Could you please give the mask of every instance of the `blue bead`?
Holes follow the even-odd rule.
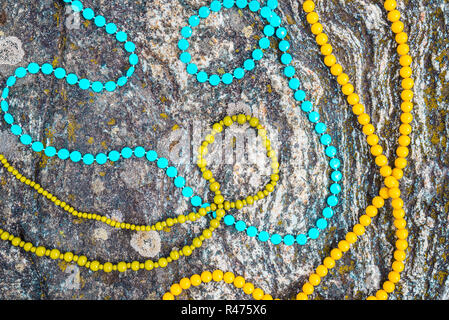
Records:
[[[200,17],[203,18],[207,18],[210,14],[210,9],[208,7],[204,6],[200,8],[198,12]]]
[[[32,148],[34,152],[42,152],[40,151],[44,150],[44,144],[43,146],[42,142],[36,141],[37,142],[33,142],[32,146],[31,144],[31,150]]]
[[[40,68],[40,66],[36,63],[30,63],[27,68],[28,70],[31,74],[35,74],[39,72]]]
[[[327,198],[327,204],[331,207],[336,206],[338,203],[338,198],[336,196],[332,195]]]
[[[272,243],[272,244],[277,245],[281,243],[282,239],[282,237],[278,234],[273,234],[270,239]]]
[[[83,4],[79,1],[73,1],[71,4],[72,10],[75,12],[80,12],[83,8]]]
[[[238,8],[242,9],[246,7],[248,5],[248,1],[246,0],[236,0],[236,4]]]
[[[117,86],[115,82],[111,81],[107,82],[105,85],[105,89],[109,92],[111,92],[115,90]]]
[[[215,0],[211,2],[210,7],[211,11],[216,12],[217,12],[221,10],[221,2],[216,0]]]
[[[45,148],[44,152],[46,156],[51,157],[55,156],[56,154],[56,149],[53,147],[51,146],[49,146]]]
[[[290,47],[290,43],[288,41],[284,40],[280,41],[278,46],[280,50],[284,52],[288,51]]]
[[[157,162],[157,166],[162,169],[166,168],[168,165],[168,160],[165,158],[159,158]]]
[[[315,228],[311,228],[308,233],[309,238],[313,239],[317,239],[319,235],[319,230]]]
[[[91,154],[85,154],[82,159],[84,164],[89,165],[91,165],[94,161],[95,160],[93,155]]]
[[[267,241],[269,238],[269,234],[265,231],[261,231],[258,236],[258,239],[263,242]]]
[[[51,64],[46,63],[42,65],[41,68],[42,73],[48,75],[52,73],[53,72],[53,68]]]
[[[136,48],[134,43],[130,41],[126,41],[128,42],[125,42],[124,47],[127,52],[131,53],[135,51],[135,47]]]
[[[16,82],[16,77],[14,76],[10,76],[7,80],[6,85],[10,87],[14,85]]]
[[[127,78],[124,76],[120,77],[117,81],[117,85],[122,86],[124,86],[127,82]]]
[[[122,31],[118,31],[120,32],[117,32],[116,36],[116,40],[120,42],[125,42],[127,41],[127,37],[128,37],[126,33]]]
[[[65,160],[66,159],[70,156],[70,152],[66,149],[60,149],[57,154],[57,155],[61,160]]]
[[[187,26],[181,29],[181,35],[185,38],[189,38],[192,34],[193,32],[191,28]]]
[[[286,65],[290,64],[292,60],[292,58],[290,54],[286,53],[282,54],[281,58],[281,62]]]
[[[321,230],[324,230],[327,226],[328,223],[327,222],[325,219],[322,218],[318,220],[316,224],[317,228]]]
[[[113,23],[108,23],[105,28],[106,32],[109,34],[115,34],[117,31],[117,26]]]
[[[146,157],[148,161],[154,161],[156,160],[158,155],[157,154],[155,151],[151,150],[147,152]]]
[[[146,152],[144,148],[140,146],[139,146],[134,149],[134,155],[138,158],[143,158],[141,157],[145,156],[145,152]]]
[[[94,22],[97,27],[103,27],[105,25],[106,21],[104,17],[100,15],[95,17]]]
[[[223,0],[223,6],[228,9],[234,6],[234,0]]]
[[[336,170],[337,169],[340,167],[341,163],[339,159],[335,158],[334,158],[330,160],[329,164],[331,168]]]
[[[82,156],[80,152],[78,151],[74,151],[70,153],[70,158],[73,162],[77,163],[78,162],[82,159]]]
[[[66,76],[66,72],[65,69],[61,68],[56,68],[54,71],[54,75],[57,79],[61,79],[65,77]]]
[[[267,3],[266,3],[269,8],[273,9],[273,10],[277,8],[278,4],[278,1],[276,0],[268,0]]]
[[[66,78],[66,82],[71,85],[75,85],[77,83],[78,79],[77,75],[76,75],[72,73],[71,73],[69,74],[68,74]]]
[[[235,220],[235,218],[231,215],[226,215],[224,218],[224,223],[228,226],[230,226],[234,224]]]
[[[285,237],[284,235],[283,241],[285,245],[289,246],[294,244],[295,240],[295,238],[291,235],[286,235]]]
[[[237,79],[242,79],[244,77],[245,73],[244,69],[240,68],[236,68],[234,71],[234,77]]]
[[[288,78],[289,78],[293,77],[296,71],[294,67],[290,65],[284,68],[284,75]]]
[[[266,6],[265,6],[261,8],[260,13],[261,16],[266,19],[272,16],[272,12],[270,8]]]
[[[268,37],[270,37],[274,34],[275,30],[271,25],[266,25],[263,30],[264,34]]]
[[[244,221],[240,220],[241,221],[237,221],[235,225],[236,230],[242,232],[240,231],[244,231],[246,228],[246,223]]]
[[[198,69],[197,65],[193,63],[189,64],[188,64],[186,69],[189,74],[193,74],[192,75],[197,73]]]
[[[257,12],[260,8],[260,3],[257,1],[254,0],[249,3],[249,7],[250,11],[255,12]]]
[[[189,45],[189,42],[185,39],[180,39],[178,42],[178,48],[183,51],[188,49]]]
[[[224,73],[226,74],[223,74],[222,78],[222,82],[225,84],[231,84],[233,80],[233,76],[229,73]]]
[[[191,27],[195,27],[199,25],[200,21],[200,18],[196,15],[191,16],[188,20],[188,22]]]
[[[177,169],[175,167],[171,166],[166,169],[166,173],[168,177],[173,178],[177,176]]]
[[[118,151],[114,150],[113,150],[109,152],[108,157],[110,161],[115,162],[119,160],[120,158],[120,153]]]
[[[281,27],[276,30],[276,36],[280,39],[281,39],[285,38],[287,34],[287,30],[283,27]]]
[[[97,81],[92,83],[92,89],[93,91],[98,93],[102,91],[103,89],[103,84],[101,82]]]
[[[310,122],[314,123],[318,122],[320,117],[318,113],[314,111],[314,112],[309,113],[308,117]]]
[[[261,49],[255,49],[252,53],[252,58],[257,61],[262,59],[263,55],[263,53]]]
[[[296,242],[301,245],[305,245],[307,242],[307,237],[303,234],[301,234],[296,237]]]
[[[258,231],[256,227],[252,226],[249,226],[246,231],[247,235],[250,237],[254,237],[256,236]]]
[[[217,86],[220,82],[221,80],[219,76],[214,74],[209,77],[209,83],[213,86]]]
[[[9,105],[7,101],[3,100],[2,100],[0,104],[1,108],[1,109],[3,112],[7,112],[9,109]]]
[[[275,27],[279,27],[281,23],[281,19],[280,17],[276,15],[276,16],[271,17],[269,21],[271,26]]]
[[[192,205],[197,207],[201,205],[202,204],[202,200],[201,197],[197,196],[195,196],[191,198],[190,201]]]
[[[197,78],[198,82],[203,83],[207,81],[208,77],[207,73],[203,71],[201,71],[197,73]]]
[[[244,68],[249,71],[254,69],[255,65],[254,61],[252,59],[248,59],[246,60],[245,60],[244,64]]]
[[[339,194],[341,191],[341,186],[337,183],[335,183],[331,185],[330,188],[331,193],[335,194]]]
[[[337,149],[333,146],[328,146],[327,148],[326,146],[325,152],[328,157],[334,157],[336,155],[337,151]]]
[[[78,84],[81,89],[86,90],[90,87],[90,81],[87,79],[80,79]]]
[[[332,138],[327,134],[325,134],[320,137],[320,141],[322,144],[327,146],[328,145],[332,142]]]
[[[293,78],[289,80],[289,87],[293,90],[294,90],[298,89],[300,85],[300,81],[296,78]]]
[[[190,53],[186,52],[184,52],[180,54],[180,59],[182,62],[187,64],[188,63],[191,61],[191,57]]]
[[[177,188],[183,188],[185,184],[185,179],[182,177],[179,176],[174,179],[174,183]]]
[[[324,217],[328,219],[332,218],[332,217],[334,214],[333,210],[329,207],[325,207],[327,208],[323,209],[322,213]]]
[[[331,178],[334,182],[338,182],[342,179],[342,175],[340,171],[334,171],[333,173],[332,171]]]
[[[301,103],[301,110],[305,112],[310,112],[311,109],[312,111],[312,102],[311,102],[307,100]]]
[[[192,188],[188,187],[184,187],[182,190],[182,192],[183,196],[188,198],[192,196],[193,195],[193,191]]]
[[[83,13],[83,17],[87,20],[90,20],[94,18],[94,11],[90,8],[86,8],[85,10],[84,8],[82,15]]]
[[[2,98],[6,99],[8,97],[9,93],[9,88],[4,88],[2,92]]]
[[[14,122],[14,119],[12,115],[8,113],[5,113],[4,115],[4,119],[6,123],[11,124]]]
[[[106,154],[102,153],[98,153],[100,154],[97,154],[95,159],[98,164],[101,165],[105,164],[107,162],[107,158]]]
[[[10,129],[13,134],[18,136],[22,134],[22,129],[19,125],[15,125],[15,124],[11,126],[11,129]]]
[[[131,54],[129,57],[129,63],[132,65],[137,65],[137,64],[139,60],[138,56],[135,54]]]
[[[131,158],[133,153],[132,149],[128,147],[124,147],[121,151],[121,153],[122,157],[126,159]]]
[[[325,132],[327,128],[325,124],[323,123],[318,123],[315,125],[315,129],[316,133],[321,134]]]
[[[32,143],[32,139],[29,135],[25,134],[20,137],[20,139],[21,143],[25,145],[28,145]]]
[[[18,78],[22,78],[26,76],[27,72],[26,68],[20,67],[15,70],[15,76]]]
[[[127,77],[131,77],[135,71],[135,68],[134,67],[130,67],[127,71],[126,75]]]
[[[259,40],[259,44],[260,48],[265,49],[269,48],[270,44],[270,42],[268,38],[264,37]]]

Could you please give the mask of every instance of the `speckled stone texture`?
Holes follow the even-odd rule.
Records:
[[[180,172],[200,195],[210,198],[206,185],[193,161],[200,138],[212,124],[230,113],[246,111],[258,116],[268,129],[281,163],[279,184],[271,196],[235,215],[265,229],[283,234],[304,232],[318,219],[328,191],[330,173],[323,150],[309,122],[296,106],[282,72],[278,51],[269,50],[253,72],[229,86],[213,87],[195,82],[178,59],[179,30],[191,15],[208,2],[196,0],[118,0],[106,1],[86,0],[85,4],[126,30],[135,42],[141,63],[129,84],[114,93],[91,94],[49,77],[33,76],[20,80],[11,93],[12,113],[28,133],[49,145],[93,153],[130,146],[153,147],[176,164]],[[322,60],[301,8],[302,0],[281,0],[280,14],[289,31],[295,65],[309,98],[317,105],[338,146],[344,174],[342,200],[328,230],[305,247],[264,244],[223,226],[194,254],[159,270],[108,274],[36,257],[4,242],[0,244],[0,299],[159,299],[174,281],[206,269],[222,268],[240,274],[276,297],[291,299],[313,270],[353,225],[381,186],[381,180],[360,128],[336,82]],[[449,3],[444,0],[399,0],[399,9],[409,35],[415,83],[415,101],[411,154],[401,185],[410,233],[405,270],[393,299],[449,299],[448,261],[449,245],[448,95]],[[117,219],[144,224],[188,211],[190,207],[166,176],[155,165],[136,159],[89,166],[51,159],[22,147],[2,120],[0,127],[0,152],[6,155],[14,166],[56,195],[84,211],[106,214]],[[318,0],[317,9],[338,59],[350,76],[381,138],[381,142],[391,162],[397,142],[400,110],[398,54],[381,1]],[[0,169],[0,227],[35,243],[83,254],[100,261],[144,260],[168,254],[173,247],[180,248],[197,235],[206,222],[188,223],[157,234],[143,235],[115,229],[101,223],[76,219],[55,207]],[[0,38],[15,37],[21,40],[25,55],[18,65],[0,65],[1,86],[16,67],[33,62],[48,62],[94,80],[109,80],[120,76],[127,67],[125,52],[111,38],[82,19],[76,30],[76,19],[60,1],[1,0],[0,9]],[[391,269],[395,237],[391,207],[388,203],[361,239],[344,257],[317,288],[314,297],[318,299],[360,299],[376,292]],[[211,73],[227,71],[241,65],[255,47],[263,26],[260,18],[246,10],[233,8],[211,16],[197,27],[191,41],[193,60]],[[269,172],[263,156],[260,160],[216,161],[211,167],[227,198],[243,197],[266,184]],[[246,298],[242,291],[223,284],[211,283],[182,294],[185,299]],[[229,153],[230,144],[241,138],[241,131],[236,127],[228,130],[231,134],[221,157]],[[216,157],[211,149],[210,160]]]

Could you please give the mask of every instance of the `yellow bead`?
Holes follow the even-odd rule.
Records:
[[[311,274],[309,277],[309,283],[314,286],[318,286],[321,281],[321,277],[317,274]]]
[[[12,245],[18,247],[21,241],[21,239],[19,237],[14,237],[11,242]]]
[[[357,104],[353,106],[352,111],[355,115],[359,115],[363,114],[365,110],[364,106],[360,104]]]
[[[311,32],[315,35],[316,35],[320,34],[323,30],[323,25],[318,22],[316,23],[314,23],[311,27]]]
[[[389,189],[389,196],[393,199],[399,198],[401,194],[400,189],[396,187]]]
[[[395,160],[395,166],[400,169],[404,169],[407,165],[407,160],[404,158],[400,157]]]
[[[191,284],[190,279],[186,278],[182,278],[179,284],[180,284],[180,287],[185,290],[190,288]]]
[[[243,291],[247,294],[249,295],[249,294],[253,293],[254,289],[255,289],[253,284],[251,283],[245,283],[243,287]]]
[[[221,125],[222,124],[217,123],[214,123],[213,127],[212,125],[213,130],[219,133],[222,132],[223,128]]]
[[[403,170],[396,168],[394,170],[393,168],[392,176],[396,178],[398,180],[402,178],[404,173],[403,174]]]
[[[52,249],[50,253],[50,258],[54,260],[59,258],[60,254],[60,251],[57,249]]]
[[[252,297],[256,300],[262,300],[264,296],[264,292],[263,290],[259,288],[255,288],[252,294]]]
[[[409,66],[405,66],[400,69],[400,76],[405,79],[405,78],[409,78],[412,74],[412,70]]]
[[[359,103],[360,100],[358,95],[355,93],[350,94],[347,98],[347,100],[350,105],[354,105]]]
[[[227,284],[233,283],[234,279],[235,279],[235,275],[231,272],[226,272],[223,276],[223,280],[227,283],[229,283]]]
[[[218,228],[220,224],[219,220],[215,219],[212,219],[210,222],[210,226],[214,228]]]
[[[324,45],[328,40],[328,36],[326,34],[322,33],[319,34],[315,37],[317,38],[315,38],[318,45]]]
[[[212,279],[212,273],[208,271],[204,271],[203,273],[202,271],[201,278],[202,282],[207,283],[211,281]]]
[[[402,56],[401,56],[399,61],[401,65],[401,66],[406,67],[404,66],[408,66],[412,63],[412,59],[410,55],[404,55]]]
[[[387,165],[382,167],[381,166],[380,173],[383,177],[387,177],[391,175],[392,171],[391,167]]]
[[[182,289],[180,285],[178,284],[173,284],[170,288],[170,293],[174,295],[172,296],[178,296],[182,291]]]
[[[413,91],[409,90],[403,90],[401,93],[401,99],[404,101],[411,101],[413,98]]]
[[[119,262],[117,265],[117,270],[120,272],[125,272],[127,269],[127,263],[125,262]]]
[[[333,250],[332,248],[330,255],[332,259],[337,260],[341,259],[342,255],[342,253],[340,249],[336,248],[334,248]]]
[[[397,272],[402,272],[404,269],[404,265],[403,263],[399,261],[394,261],[392,265],[392,269]]]
[[[376,300],[378,299],[374,296],[370,296],[366,299],[369,300]]]
[[[131,269],[134,271],[138,271],[140,268],[140,262],[136,261],[133,261],[131,264]]]
[[[235,203],[235,207],[238,209],[242,209],[243,208],[243,204],[241,200],[237,200]]]
[[[330,70],[332,75],[337,76],[338,76],[342,73],[343,69],[341,65],[339,64],[334,64],[331,68]]]
[[[36,250],[35,254],[40,257],[44,256],[46,251],[46,248],[41,246],[39,247],[37,247]],[[3,238],[3,233],[2,235],[2,240]]]
[[[329,55],[324,58],[324,62],[326,66],[330,67],[334,65],[336,62],[336,57],[332,54]]]
[[[406,255],[405,251],[401,250],[395,250],[394,254],[394,258],[398,261],[404,261],[406,259]],[[404,231],[408,231],[404,229],[403,230],[399,230],[396,232]]]
[[[377,290],[376,297],[379,300],[387,300],[388,298],[388,294],[383,290],[379,290],[378,292]]]
[[[326,257],[323,261],[323,265],[328,269],[332,269],[335,265],[335,260],[330,257]]]
[[[308,300],[307,295],[301,292],[302,293],[298,293],[296,297],[296,300]]]
[[[97,261],[92,261],[90,264],[89,268],[93,271],[98,271],[99,269],[100,263]]]
[[[223,120],[223,123],[227,126],[229,127],[230,126],[233,124],[233,121],[231,117],[230,116],[226,116]]]
[[[317,13],[312,11],[307,14],[306,18],[309,24],[313,24],[317,22],[318,22],[319,18],[318,14]]]
[[[386,0],[384,3],[384,7],[387,11],[391,11],[395,9],[397,4],[395,0]]]
[[[245,115],[243,114],[239,114],[237,117],[237,121],[239,124],[243,124],[246,123],[247,120]]]
[[[389,188],[397,187],[399,186],[399,182],[394,177],[390,176],[385,178],[385,185]]]
[[[303,3],[303,9],[306,13],[310,13],[311,12],[315,9],[315,5],[313,1],[308,0]]]
[[[409,52],[409,48],[410,49],[408,45],[404,43],[405,44],[402,44],[398,45],[397,50],[398,54],[401,55],[405,55]]]
[[[371,223],[371,218],[367,215],[362,215],[359,219],[360,224],[364,226],[365,227],[370,225]]]
[[[408,230],[406,229],[396,230],[396,235],[398,238],[399,239],[403,240],[407,239],[408,235]],[[404,249],[400,249],[401,251]],[[397,260],[399,260],[398,258]]]
[[[320,50],[322,55],[326,56],[331,54],[333,50],[332,46],[329,44],[323,44],[325,45],[321,46]]]
[[[106,262],[103,267],[103,271],[107,273],[108,273],[112,272],[113,268],[113,267],[112,263],[108,262]]]
[[[405,228],[406,227],[406,223],[405,219],[401,218],[399,219],[395,219],[394,224],[397,229],[401,229],[400,230]]]
[[[401,147],[403,146],[399,147],[398,147],[396,151],[397,156],[401,158],[406,158],[408,156],[409,152],[407,147]]]
[[[165,300],[174,300],[174,297],[171,293],[167,292],[163,295],[162,299]]]
[[[365,124],[362,129],[363,133],[368,136],[372,135],[374,133],[375,129],[373,125],[371,124]]]
[[[358,122],[362,125],[368,125],[370,121],[370,118],[368,114],[364,113],[363,113],[358,116]]]
[[[192,253],[192,249],[188,246],[184,246],[182,250],[183,255],[186,256],[190,256]]]
[[[355,243],[357,240],[357,235],[353,232],[348,232],[345,237],[346,241],[351,244]]]
[[[397,209],[393,210],[393,215],[395,218],[396,219],[400,219],[404,218],[405,214],[405,213],[404,209],[400,208],[402,209]]]
[[[349,95],[354,92],[354,88],[352,84],[348,83],[346,84],[342,87],[342,91],[345,95]]]
[[[199,286],[202,282],[200,275],[196,274],[195,274],[190,277],[190,279],[191,285],[195,286]]]
[[[213,280],[217,282],[222,281],[222,280],[224,276],[222,271],[220,270],[215,270],[212,275],[213,279]]]
[[[400,12],[397,10],[393,10],[388,13],[387,17],[390,22],[395,22],[399,20],[401,16]]]
[[[316,269],[315,273],[321,277],[325,277],[328,273],[328,269],[323,265],[319,265]]]
[[[210,187],[209,187],[212,192],[216,192],[217,191],[220,189],[220,184],[218,182],[214,182],[210,184]]]
[[[408,246],[408,242],[407,241],[403,239],[398,239],[400,240],[397,240],[395,244],[396,244],[396,248],[399,250],[403,250],[402,251],[406,250]]]
[[[349,250],[350,246],[349,242],[345,240],[341,240],[338,244],[338,248],[343,252],[347,252]]]
[[[359,224],[356,224],[353,228],[353,232],[358,236],[360,236],[364,234],[365,233],[365,229],[363,225]]]
[[[405,146],[405,147],[409,145],[411,141],[410,137],[406,136],[407,135],[403,135],[399,137],[398,141],[399,145],[404,146]]]
[[[387,164],[388,160],[385,155],[380,155],[375,158],[375,162],[377,166],[381,167]]]
[[[87,262],[87,257],[83,255],[81,256],[79,256],[77,260],[77,264],[80,266],[84,266]]]
[[[313,293],[314,292],[314,288],[312,284],[308,282],[307,282],[303,285],[302,289],[305,294],[309,295]]]
[[[399,44],[406,43],[408,39],[408,35],[404,32],[399,32],[401,33],[396,34],[395,39],[395,41]]]
[[[397,34],[401,33],[404,29],[404,23],[400,21],[395,21],[397,22],[392,23],[391,28],[392,31]]]
[[[375,146],[371,146],[370,151],[372,155],[377,156],[381,155],[383,151],[383,148],[379,145],[373,145]]]
[[[375,217],[378,213],[378,209],[375,206],[371,205],[367,207],[365,211],[367,216],[371,217]]]
[[[400,274],[398,272],[394,271],[393,271],[389,273],[388,276],[389,281],[391,281],[393,283],[398,283],[400,280]]]
[[[273,300],[273,297],[271,295],[267,294],[265,294],[262,299],[263,300]]]
[[[378,196],[377,196],[372,199],[372,205],[377,208],[382,208],[384,205],[384,199],[382,197]]]
[[[399,131],[401,134],[402,135],[406,136],[410,134],[412,130],[411,126],[408,124],[402,124],[401,126],[400,124]]]
[[[243,277],[239,276],[235,277],[235,278],[233,283],[236,288],[243,288],[243,287],[245,283],[245,279]]]

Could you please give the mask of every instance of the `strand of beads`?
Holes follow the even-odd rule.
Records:
[[[345,239],[340,241],[337,248],[332,249],[330,255],[323,260],[323,264],[317,267],[314,274],[310,275],[308,282],[303,285],[302,291],[297,295],[297,299],[307,299],[308,295],[312,294],[315,286],[319,285],[322,277],[326,276],[328,269],[335,267],[335,261],[341,258],[343,253],[349,250],[350,246],[357,241],[357,237],[363,235],[367,226],[371,224],[371,218],[377,215],[378,209],[384,206],[384,200],[392,198],[393,215],[395,219],[394,224],[397,229],[396,234],[398,239],[395,244],[394,261],[392,265],[392,270],[388,276],[388,280],[383,283],[382,289],[378,290],[375,296],[371,296],[367,299],[387,300],[389,293],[393,292],[400,279],[400,273],[404,270],[405,250],[408,248],[406,222],[404,218],[403,201],[400,197],[399,180],[403,175],[403,170],[407,164],[406,158],[409,152],[407,147],[410,143],[409,135],[411,131],[410,123],[412,119],[410,112],[413,106],[411,102],[413,95],[410,63],[413,59],[408,55],[409,49],[407,42],[408,37],[404,30],[404,25],[400,20],[400,14],[396,7],[396,0],[386,0],[383,5],[388,12],[388,20],[392,22],[391,29],[396,34],[395,39],[398,44],[397,52],[401,56],[399,62],[402,67],[400,74],[404,78],[401,83],[403,90],[401,94],[402,103],[401,108],[403,112],[401,116],[402,123],[399,128],[400,136],[398,141],[399,145],[396,151],[395,169],[391,169],[380,145],[378,145],[379,138],[374,132],[374,126],[370,124],[370,118],[365,112],[364,106],[359,103],[359,97],[354,91],[353,85],[349,83],[349,78],[343,71],[342,66],[336,63],[336,59],[332,52],[332,46],[327,42],[328,38],[322,31],[323,27],[319,22],[318,14],[314,11],[315,5],[313,1],[308,0],[303,3],[303,9],[307,14],[307,20],[311,25],[312,33],[317,33],[316,40],[321,47],[321,52],[324,56],[324,63],[329,67],[332,74],[337,77],[337,81],[342,87],[342,91],[347,97],[347,101],[352,107],[353,113],[358,116],[358,121],[363,127],[363,131],[371,148],[371,152],[375,157],[376,165],[380,167],[380,172],[384,179],[385,187],[380,189],[379,195],[372,200],[372,204],[366,208],[366,214],[361,216],[359,220],[360,223],[355,225],[352,232],[348,232]]]
[[[274,11],[278,5],[277,0],[268,0],[265,6],[261,6],[258,1],[253,0],[252,2],[242,1],[236,1],[237,7],[242,9],[248,6],[249,10],[253,12],[259,12],[261,18],[266,20],[269,24],[264,27],[263,32],[265,36],[259,40],[258,45],[262,56],[264,51],[270,47],[270,37],[276,36],[280,41],[278,47],[281,53],[281,63],[285,66],[284,71],[284,75],[287,79],[289,88],[293,91],[294,98],[300,105],[301,110],[306,114],[308,119],[314,126],[314,130],[319,136],[320,143],[325,147],[325,155],[330,158],[329,163],[332,172],[330,176],[332,183],[329,189],[331,194],[326,200],[327,205],[322,211],[323,218],[319,218],[316,222],[315,227],[311,227],[305,234],[300,234],[295,237],[292,235],[287,235],[283,237],[277,234],[270,235],[265,231],[259,231],[253,226],[248,227],[244,221],[236,221],[232,215],[225,216],[225,223],[230,226],[234,226],[239,231],[246,231],[247,235],[263,241],[271,240],[270,242],[276,245],[282,242],[287,245],[291,245],[297,243],[304,246],[310,239],[317,239],[321,231],[325,229],[328,224],[327,219],[329,219],[335,214],[333,209],[339,202],[338,195],[341,191],[341,187],[339,183],[342,179],[342,175],[340,171],[341,162],[337,157],[337,151],[336,147],[332,146],[332,138],[327,132],[327,127],[325,123],[320,121],[320,114],[313,110],[313,105],[310,101],[306,100],[306,94],[300,87],[300,81],[295,75],[296,71],[292,63],[293,59],[290,53],[290,44],[287,39],[287,29],[281,26],[281,19]],[[189,47],[185,39],[181,39],[177,45],[181,50],[185,50]],[[190,63],[187,67],[187,72],[194,75],[198,69],[196,65],[192,67]],[[245,73],[245,70],[240,68],[237,73],[241,76],[234,74],[234,78],[241,79]],[[216,0],[211,3],[211,8],[221,8],[221,2]],[[226,2],[225,8],[231,8],[234,4],[234,0],[229,1],[223,1],[223,6]],[[230,81],[222,81],[228,85],[233,79],[230,74],[226,74]],[[196,21],[198,16],[190,16],[189,21]],[[214,81],[212,85],[218,85],[220,81]],[[180,57],[182,62],[182,56],[186,52],[182,52]],[[204,74],[201,77],[206,79]],[[204,8],[199,10],[204,12]],[[255,63],[248,63],[252,65]]]
[[[188,290],[191,286],[196,287],[200,286],[203,283],[208,283],[212,281],[217,282],[223,281],[228,284],[233,284],[237,288],[242,289],[244,293],[251,296],[256,300],[273,300],[272,296],[266,293],[260,288],[256,288],[253,283],[247,281],[241,276],[235,276],[235,274],[231,272],[225,272],[218,269],[212,272],[207,271],[202,272],[201,275],[197,274],[192,275],[190,278],[182,278],[179,283],[175,283],[170,287],[170,291],[165,293],[163,296],[163,300],[174,300],[175,297],[180,295],[183,290]]]

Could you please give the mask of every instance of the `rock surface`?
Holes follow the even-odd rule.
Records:
[[[140,62],[136,74],[126,86],[113,93],[91,94],[54,79],[39,75],[21,79],[11,92],[12,112],[30,135],[51,145],[93,153],[139,145],[153,148],[176,164],[180,173],[201,196],[211,197],[194,161],[199,140],[212,124],[228,114],[246,111],[258,116],[267,127],[280,160],[281,180],[272,195],[250,208],[234,214],[264,229],[282,234],[305,232],[319,217],[329,185],[329,171],[323,150],[311,125],[295,104],[282,72],[278,51],[269,50],[253,72],[231,85],[214,87],[196,82],[178,59],[179,30],[206,1],[117,0],[101,1],[87,0],[84,4],[125,30],[136,44]],[[360,128],[336,82],[323,63],[301,8],[302,1],[281,0],[280,14],[290,34],[291,51],[303,86],[326,122],[339,151],[344,176],[342,198],[328,229],[316,240],[303,247],[275,246],[257,241],[224,226],[188,259],[181,259],[159,270],[108,274],[36,257],[2,241],[0,247],[0,299],[159,299],[173,282],[202,270],[220,268],[240,274],[277,298],[291,298],[313,270],[352,226],[381,186],[380,178]],[[415,101],[411,154],[401,185],[410,233],[405,270],[393,299],[449,299],[449,231],[448,82],[449,4],[443,0],[398,1],[409,38],[415,82]],[[146,161],[136,159],[89,166],[47,158],[22,147],[3,120],[0,125],[0,153],[5,154],[14,166],[56,195],[82,210],[105,214],[120,220],[144,224],[189,211],[190,207],[163,172]],[[395,44],[381,1],[319,1],[316,7],[338,59],[347,71],[368,110],[391,162],[397,142],[400,110],[398,57]],[[173,247],[180,248],[196,236],[206,222],[190,223],[161,232],[159,239],[114,229],[101,223],[74,219],[0,169],[0,226],[34,243],[82,254],[100,261],[145,260],[148,255],[167,255]],[[127,66],[125,52],[102,31],[80,20],[59,1],[4,0],[0,6],[0,38],[13,37],[20,39],[25,56],[18,65],[0,65],[1,85],[17,66],[49,62],[82,76],[103,81],[118,77]],[[375,292],[390,272],[395,238],[391,207],[389,202],[354,248],[350,250],[317,288],[314,297],[318,299],[362,299]],[[201,23],[191,41],[193,60],[211,73],[240,66],[255,47],[263,25],[258,15],[234,8],[213,15]],[[210,160],[221,152],[222,158],[211,166],[227,199],[245,196],[263,187],[269,172],[265,160],[236,159],[225,161],[234,133],[238,145],[245,131],[234,126],[225,136],[226,144],[211,151]],[[240,290],[214,283],[190,290],[181,297],[194,299],[247,298]]]

